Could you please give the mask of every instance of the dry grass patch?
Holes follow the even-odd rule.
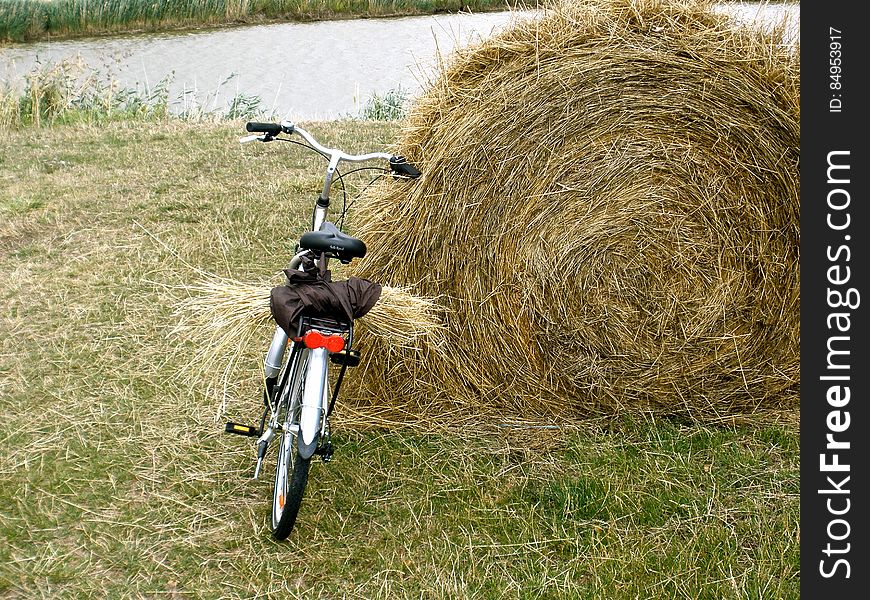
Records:
[[[273,543],[268,530],[269,481],[251,482],[254,450],[243,438],[222,435],[216,416],[248,422],[260,409],[258,378],[267,336],[242,354],[223,416],[204,379],[185,384],[182,376],[202,338],[172,338],[177,294],[207,273],[234,280],[265,282],[285,263],[306,221],[320,178],[320,160],[272,146],[237,146],[243,123],[203,127],[195,123],[132,124],[122,129],[80,127],[16,131],[0,139],[0,206],[16,206],[0,219],[0,405],[0,597],[151,598],[492,598],[545,596],[570,599],[658,597],[798,597],[799,437],[792,426],[763,423],[708,427],[665,420],[588,422],[550,429],[533,428],[521,419],[468,422],[468,411],[446,412],[428,423],[415,414],[418,429],[377,426],[395,418],[392,395],[354,407],[338,402],[334,462],[314,465],[296,532],[286,544]],[[308,124],[327,143],[358,151],[391,143],[397,128],[383,123]]]

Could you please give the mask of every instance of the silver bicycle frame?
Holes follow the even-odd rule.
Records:
[[[303,391],[302,414],[300,421],[300,431],[297,437],[299,452],[303,458],[309,458],[315,450],[324,423],[322,417],[329,402],[328,368],[328,352],[321,348],[310,351],[304,379],[305,387]],[[378,152],[359,155],[348,154],[336,149],[328,148],[322,145],[307,131],[288,121],[284,121],[280,124],[284,130],[300,135],[309,145],[329,159],[322,191],[315,206],[312,222],[312,231],[318,231],[326,220],[328,212],[330,189],[340,162],[363,162],[371,160],[391,160],[392,154]],[[267,379],[278,377],[289,340],[288,335],[280,326],[276,326],[271,343],[264,362],[264,374]],[[292,258],[288,268],[299,270],[304,250]],[[319,266],[324,272],[328,265],[328,258],[323,254]],[[265,136],[249,136],[241,141],[263,140]],[[274,435],[272,425],[278,425],[270,421],[269,434]],[[261,439],[266,437],[265,431]]]
[[[358,155],[349,154],[340,150],[326,147],[319,143],[309,132],[289,121],[281,121],[281,127],[301,136],[312,147],[323,155],[328,157],[329,161],[326,171],[323,188],[315,206],[312,222],[312,231],[318,231],[326,219],[328,212],[330,191],[339,163],[343,161],[360,163],[371,160],[391,160],[392,154],[377,152]],[[278,326],[276,329],[264,363],[264,369],[266,378],[276,377],[280,370],[281,364],[288,342],[288,335]],[[289,265],[289,269],[298,269],[301,262],[301,254],[293,257]],[[324,271],[328,265],[328,259],[324,255],[320,266]],[[251,136],[244,140],[255,139],[263,139],[263,136]]]

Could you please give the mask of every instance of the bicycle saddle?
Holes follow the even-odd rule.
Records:
[[[362,258],[368,251],[363,241],[343,233],[332,222],[324,222],[318,232],[306,232],[300,237],[300,248],[320,252],[324,252],[337,258],[344,263],[350,262],[354,258]]]

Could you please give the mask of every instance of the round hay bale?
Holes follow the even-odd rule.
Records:
[[[795,406],[799,381],[799,52],[782,42],[782,31],[766,32],[736,23],[704,1],[582,0],[555,6],[540,18],[515,22],[499,35],[455,54],[412,109],[397,148],[425,173],[412,185],[379,187],[358,206],[356,230],[371,250],[355,272],[391,285],[412,285],[419,295],[440,298],[447,313],[447,353],[427,349],[387,351],[376,342],[368,350],[370,367],[354,381],[399,408],[430,413],[491,407],[529,417],[558,412],[584,417],[626,410],[684,414],[701,419]]]

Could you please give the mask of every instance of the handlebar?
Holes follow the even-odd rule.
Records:
[[[276,136],[282,132],[282,128],[280,124],[271,123],[249,122],[246,125],[246,131],[251,132],[265,133],[272,136]]]
[[[254,133],[261,133],[265,135],[248,136],[239,140],[243,143],[254,141],[271,141],[279,134],[284,133],[289,135],[298,134],[313,148],[331,160],[327,172],[328,182],[330,182],[339,162],[343,161],[358,162],[379,159],[388,161],[393,173],[416,179],[422,174],[415,166],[411,164],[403,157],[381,152],[376,152],[356,155],[346,153],[340,150],[326,147],[319,143],[309,132],[289,121],[283,121],[279,123],[272,123],[250,122],[246,123],[246,131]]]

